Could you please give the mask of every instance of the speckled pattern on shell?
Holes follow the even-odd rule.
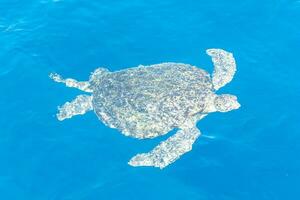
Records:
[[[93,106],[96,114],[105,124],[113,128],[116,128],[126,135],[138,138],[151,138],[165,134],[174,128],[179,127],[194,116],[202,112],[205,106],[207,100],[214,92],[210,75],[205,71],[192,65],[177,63],[164,63],[148,66],[142,66],[114,72],[109,72],[101,68],[95,71],[90,81],[93,92]]]

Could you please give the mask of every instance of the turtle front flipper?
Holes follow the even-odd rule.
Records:
[[[74,79],[69,78],[65,79],[63,79],[60,75],[55,73],[51,73],[49,76],[50,78],[56,82],[60,83],[64,83],[67,87],[71,87],[76,88],[82,91],[91,93],[92,91],[90,87],[90,86],[89,82],[85,81],[78,81]]]
[[[236,71],[236,65],[235,60],[232,53],[226,51],[221,49],[208,49],[207,48],[206,53],[213,58],[212,59],[214,65],[214,69],[213,73],[212,78],[213,85],[215,90],[217,90],[225,85],[231,81]]]
[[[66,102],[63,106],[58,108],[59,111],[56,116],[57,116],[57,119],[61,121],[68,118],[71,118],[76,115],[82,115],[89,111],[93,109],[92,102],[92,96],[86,95],[79,95],[71,102]]]
[[[149,166],[158,167],[162,169],[177,160],[179,157],[188,152],[192,149],[192,146],[195,141],[201,134],[199,129],[195,126],[188,128],[188,127],[178,130],[176,134],[172,136],[165,141],[162,142],[151,151],[147,153],[138,154],[131,159],[128,164],[132,166]]]

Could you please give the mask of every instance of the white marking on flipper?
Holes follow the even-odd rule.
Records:
[[[207,48],[206,53],[213,58],[212,59],[214,65],[214,69],[212,77],[213,85],[214,85],[214,89],[217,90],[225,85],[231,81],[236,71],[236,65],[235,60],[232,53],[226,51],[221,49],[208,49]]]
[[[138,154],[131,159],[128,164],[132,166],[149,166],[158,167],[162,169],[175,161],[182,155],[190,151],[195,140],[199,137],[201,133],[197,127],[188,128],[180,129],[177,133],[166,140],[162,142],[151,151],[147,153]]]
[[[76,88],[85,92],[90,92],[91,94],[92,90],[89,88],[90,86],[89,82],[85,81],[78,81],[74,79],[69,78],[65,79],[62,78],[59,74],[55,73],[51,73],[49,76],[50,78],[56,82],[60,83],[64,83],[67,87],[71,87]]]
[[[65,119],[71,118],[76,115],[82,115],[89,111],[93,109],[92,104],[92,96],[86,95],[79,95],[71,102],[66,102],[63,106],[58,108],[59,111],[57,115],[57,119],[61,121]]]

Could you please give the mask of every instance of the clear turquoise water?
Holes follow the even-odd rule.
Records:
[[[149,1],[134,0],[130,1],[39,0],[0,0],[0,113],[0,200],[60,200],[161,199],[216,200],[300,200],[300,155],[299,115],[300,87],[299,79],[300,67],[299,59],[300,41],[300,2],[296,0],[243,0],[181,1],[177,0]],[[192,151],[164,170],[149,168],[132,168],[126,163],[135,153],[148,151],[168,136],[151,140],[141,141],[126,137],[100,123],[92,112],[63,122],[56,121],[56,107],[74,98],[79,92],[54,83],[47,76],[54,71],[84,81],[96,67],[103,66],[113,70],[168,61],[190,63],[211,71],[213,67],[204,50],[211,47],[224,48],[234,53],[238,66],[238,71],[233,81],[218,92],[238,95],[242,108],[230,113],[215,113],[199,122],[198,126],[204,134],[215,137],[215,139],[199,138]]]

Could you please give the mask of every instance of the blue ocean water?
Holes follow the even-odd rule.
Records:
[[[0,89],[2,93],[0,100],[0,200],[87,200],[133,199],[244,200],[300,200],[300,144],[300,122],[299,118],[300,84],[299,80],[300,68],[299,56],[300,48],[300,2],[296,0],[214,0],[208,1],[184,0],[119,1],[97,0],[93,1],[75,0],[0,0]],[[199,122],[198,126],[202,133],[213,138],[201,137],[194,145],[193,150],[165,169],[131,167],[126,163],[136,153],[149,151],[168,136],[143,141],[123,136],[117,131],[104,126],[92,112],[61,122],[55,118],[57,106],[72,99],[81,92],[52,82],[48,77],[50,72],[57,72],[67,77],[85,80],[96,67],[103,66],[113,71],[142,64],[147,65],[168,61],[190,63],[212,72],[213,67],[209,57],[205,54],[205,50],[212,47],[221,48],[233,52],[239,69],[232,82],[220,90],[219,94],[228,93],[237,95],[242,106],[239,110],[226,113],[214,113]]]

